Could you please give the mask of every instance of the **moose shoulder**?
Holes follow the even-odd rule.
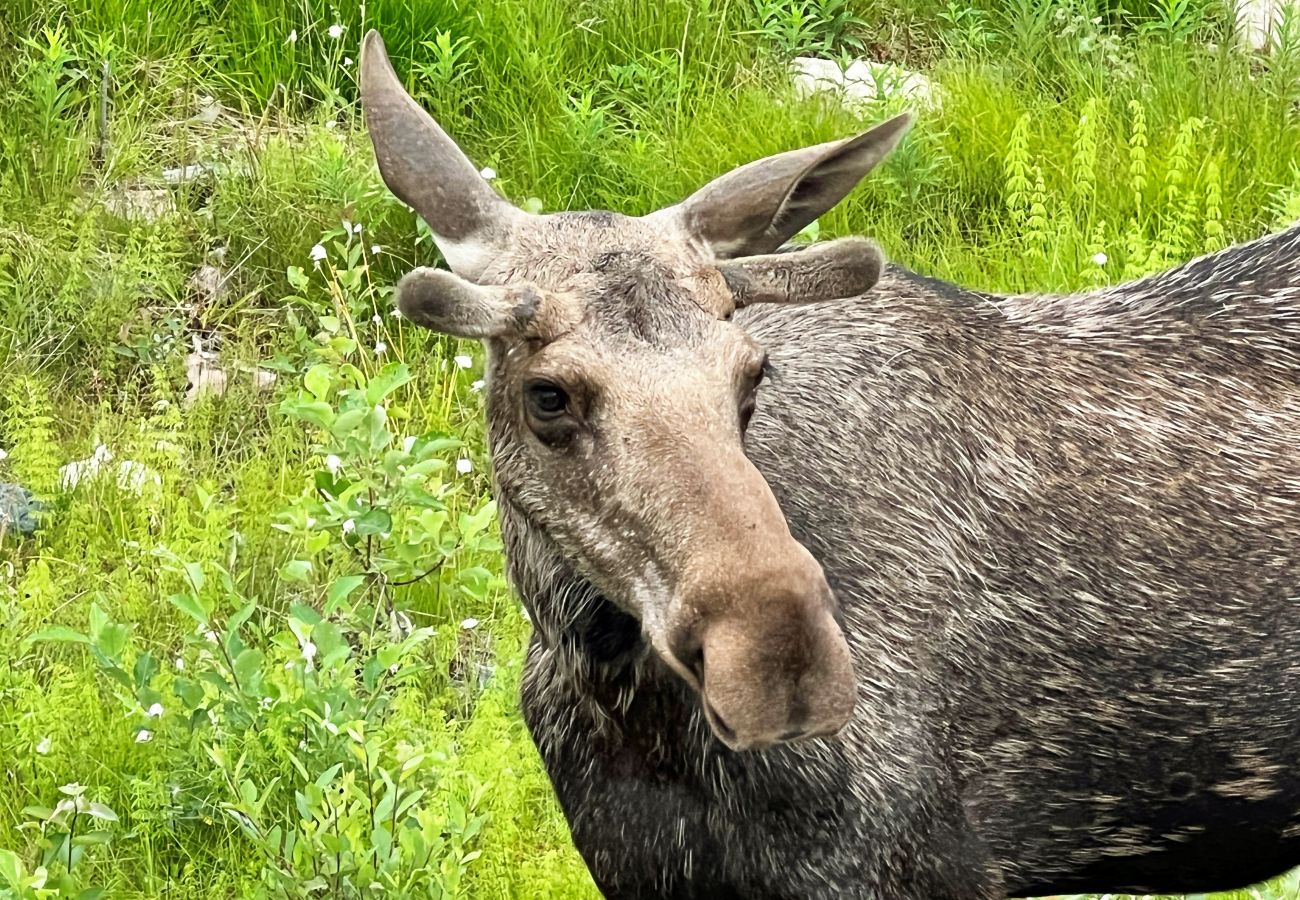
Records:
[[[1201,892],[1254,882],[1300,863],[1300,311],[1299,231],[1220,252],[1150,279],[1075,297],[988,297],[884,265],[871,243],[850,238],[791,253],[776,252],[797,231],[841,199],[900,140],[907,120],[891,120],[855,138],[766,158],[723,176],[677,206],[638,219],[605,212],[528,216],[497,196],[439,127],[404,93],[374,32],[362,51],[362,98],[384,181],[428,221],[453,272],[416,269],[399,285],[399,306],[416,324],[485,341],[489,357],[488,426],[510,574],[535,623],[524,684],[524,712],[584,859],[607,897],[977,900],[1077,891]]]

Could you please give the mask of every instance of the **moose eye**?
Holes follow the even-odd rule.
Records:
[[[539,380],[530,382],[525,387],[525,399],[529,412],[535,417],[542,420],[548,420],[557,418],[565,413],[569,404],[568,394],[560,387],[552,382]]]

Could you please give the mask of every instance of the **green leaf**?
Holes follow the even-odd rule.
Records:
[[[279,575],[286,581],[306,584],[312,571],[312,564],[310,560],[290,560],[281,567]]]
[[[95,801],[91,801],[87,810],[88,814],[95,818],[106,821],[118,821],[118,816],[111,808],[104,804]]]
[[[338,578],[330,586],[325,607],[325,614],[329,615],[340,605],[345,602],[350,595],[366,581],[366,575],[350,575]]]
[[[331,367],[325,364],[319,364],[312,366],[304,375],[304,385],[318,401],[326,401],[332,385],[332,372]]]
[[[305,394],[300,394],[297,398],[287,398],[281,403],[279,408],[281,413],[289,417],[304,421],[327,430],[333,424],[335,417],[334,409],[326,402],[307,399]]]
[[[78,643],[89,645],[91,641],[88,635],[66,626],[51,626],[32,633],[25,639],[24,644],[30,644],[40,642]]]
[[[195,593],[197,594],[201,593],[206,579],[200,562],[183,562],[184,571]]]
[[[209,612],[197,598],[187,593],[169,595],[168,601],[179,610],[193,618],[202,626],[208,626],[210,616]]]
[[[254,683],[254,679],[260,672],[264,659],[264,655],[261,651],[254,649],[246,649],[234,661],[234,673],[242,687],[247,688]]]
[[[386,510],[379,508],[373,508],[355,520],[355,534],[361,537],[391,533],[392,528],[392,517]]]
[[[331,432],[335,437],[341,440],[352,434],[365,419],[370,410],[362,408],[354,408],[341,413],[332,425]]]
[[[411,379],[411,373],[406,363],[396,362],[386,366],[371,379],[366,391],[366,398],[368,403],[373,406],[378,404],[396,389],[408,383]]]
[[[23,869],[21,862],[16,853],[8,850],[0,849],[0,878],[11,887],[18,891],[22,887]]]

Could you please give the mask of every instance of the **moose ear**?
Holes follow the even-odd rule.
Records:
[[[745,165],[709,183],[681,203],[652,214],[651,218],[672,220],[690,235],[708,245],[717,259],[771,253],[846,196],[857,183],[895,148],[912,122],[911,115],[904,113],[852,138],[774,155]]]
[[[480,175],[478,170],[437,123],[407,94],[392,67],[381,36],[372,29],[364,38],[361,54],[360,89],[365,118],[382,178],[394,195],[410,206],[426,221],[450,267],[468,277],[476,277],[495,254],[508,245],[513,226],[527,215],[500,197]]]
[[[863,238],[851,237],[815,245],[800,251],[746,257],[721,263],[718,268],[731,291],[737,308],[759,303],[808,303],[852,297],[866,293],[878,280],[884,264],[883,254],[874,243]]]
[[[480,286],[445,270],[423,267],[411,271],[399,281],[396,291],[398,307],[404,317],[425,328],[462,338],[484,339],[523,333],[536,317],[542,298],[541,294],[532,286],[516,287]]]

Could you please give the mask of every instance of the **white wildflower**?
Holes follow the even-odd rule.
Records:
[[[285,43],[294,44],[298,41],[298,34],[295,28],[289,34]]]
[[[214,630],[209,629],[204,632],[205,639],[211,643],[216,644],[218,641],[218,637]]]
[[[161,718],[164,713],[164,709],[161,703],[154,702],[146,712],[147,717],[154,718]]]
[[[485,381],[481,379],[471,382],[471,390],[475,392],[480,392],[484,389],[485,385]]]
[[[318,243],[311,248],[310,255],[313,262],[318,263],[326,259],[327,255],[326,249],[322,244]]]
[[[417,440],[417,436],[405,436],[403,443],[403,451],[406,453],[410,453],[414,446]]]
[[[378,356],[383,355],[387,349],[386,343],[382,341],[378,341],[375,345],[374,350],[375,355]]]
[[[481,177],[488,181],[495,179],[497,175],[496,171],[490,167],[484,167],[480,172]]]
[[[35,749],[38,754],[43,755],[47,755],[51,752],[52,746],[51,737],[45,736],[38,743]]]
[[[184,658],[177,656],[174,661],[174,664],[177,671],[184,671],[185,665]]]
[[[9,454],[0,447],[0,461],[7,459]]]
[[[355,529],[355,520],[350,518],[342,524],[342,533],[347,534],[353,532]]]
[[[354,235],[360,235],[363,229],[363,225],[358,222],[353,225],[351,230]]]
[[[142,729],[136,734],[135,743],[145,743],[150,742],[153,738],[153,733],[147,729]]]
[[[381,246],[376,244],[371,246],[370,249],[371,254],[376,256],[381,254],[382,250]]]
[[[341,458],[337,455],[333,454],[328,454],[325,459],[325,468],[332,474],[337,474],[341,468],[342,464]]]
[[[459,474],[469,474],[473,468],[472,462],[469,458],[461,457],[456,461],[456,469]]]
[[[461,623],[461,628],[465,630],[472,630],[479,625],[479,620],[475,618],[472,617],[464,619]]]
[[[1092,257],[1092,261],[1099,266],[1105,266],[1108,261],[1107,255],[1103,252],[1098,252]]]
[[[349,67],[353,65],[353,61],[351,57],[345,57],[343,61],[343,67]]]
[[[345,27],[340,24],[333,24],[328,30],[329,38],[337,40],[342,36]]]
[[[382,324],[382,317],[377,313],[372,316],[372,320],[373,324],[380,325]]]
[[[328,120],[324,123],[324,127],[328,130],[331,130],[336,128],[338,124],[336,120]]]
[[[455,364],[460,368],[465,369],[472,368],[473,362],[472,357],[465,355],[458,355],[454,357]]]

